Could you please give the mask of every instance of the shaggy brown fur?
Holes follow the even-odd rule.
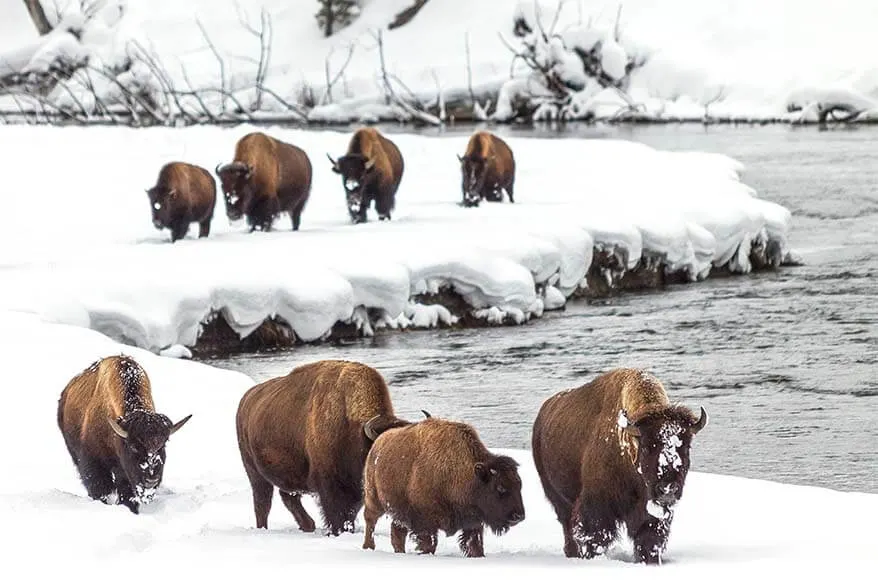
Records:
[[[458,156],[461,163],[462,181],[462,205],[469,207],[478,206],[482,199],[494,202],[502,202],[504,190],[508,196],[510,203],[514,203],[515,161],[512,151],[506,142],[497,136],[487,131],[478,131],[470,137],[464,157]]]
[[[410,530],[416,538],[419,552],[432,554],[436,550],[438,529],[450,536],[460,530],[459,546],[467,557],[484,557],[483,542],[484,525],[499,535],[523,520],[525,515],[521,494],[521,480],[517,471],[518,464],[511,457],[494,455],[486,449],[475,430],[469,425],[433,418],[429,418],[416,424],[388,431],[377,439],[368,456],[365,469],[365,537],[363,548],[375,549],[373,533],[376,522],[385,512],[392,517],[392,545],[395,552],[404,553],[406,536]]]
[[[167,228],[171,230],[171,242],[184,238],[191,223],[199,223],[199,238],[208,236],[216,202],[216,183],[211,173],[202,167],[182,162],[169,162],[160,169],[156,185],[146,190],[149,199],[153,223],[157,230]]]
[[[90,497],[108,503],[111,494],[115,491],[120,502],[137,514],[141,501],[148,501],[161,482],[166,458],[165,447],[166,441],[190,419],[191,414],[173,425],[168,417],[155,412],[149,378],[141,366],[130,357],[119,355],[98,360],[71,380],[62,392],[57,413],[58,423],[69,452]]]
[[[325,524],[333,535],[353,530],[355,517],[362,504],[362,474],[365,459],[374,437],[390,428],[408,424],[395,416],[387,386],[381,374],[369,366],[354,361],[324,360],[297,367],[287,375],[269,380],[251,388],[241,399],[237,414],[237,432],[241,457],[252,488],[257,528],[266,528],[274,490],[279,489],[283,502],[303,531],[310,532],[315,529],[314,521],[303,508],[300,499],[302,493],[317,493]]]
[[[216,173],[220,178],[225,199],[227,216],[235,222],[245,215],[251,230],[270,231],[277,216],[284,211],[291,215],[293,231],[298,231],[301,221],[301,215],[310,195],[312,179],[312,167],[309,157],[301,148],[284,142],[260,132],[244,135],[237,143],[233,162],[216,168]]]
[[[351,138],[347,153],[336,161],[327,154],[334,172],[341,175],[346,194],[348,209],[352,221],[356,223],[365,222],[367,211],[374,200],[380,220],[391,220],[391,213],[395,207],[395,198],[404,170],[404,162],[398,147],[374,128],[368,127],[357,130]]]
[[[545,494],[553,506],[564,533],[564,552],[569,557],[592,557],[605,551],[618,534],[618,524],[624,524],[633,541],[638,560],[658,564],[665,549],[673,515],[673,507],[681,497],[690,462],[689,454],[692,437],[708,422],[703,407],[699,419],[686,407],[671,405],[660,381],[643,370],[623,368],[610,371],[575,389],[558,393],[544,402],[534,423],[532,441],[533,455]]]

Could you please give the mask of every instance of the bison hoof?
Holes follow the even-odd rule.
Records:
[[[365,540],[363,544],[362,547],[364,550],[375,550],[375,544],[373,539],[369,540]]]
[[[388,215],[379,215],[379,221],[384,221],[386,220],[388,221],[392,218]]]

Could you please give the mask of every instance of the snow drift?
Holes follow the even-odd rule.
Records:
[[[147,109],[164,122],[262,117],[279,114],[318,123],[413,118],[413,109],[429,111],[428,119],[472,115],[504,120],[516,115],[520,97],[534,102],[525,110],[534,116],[613,119],[631,115],[650,120],[765,120],[816,121],[827,111],[837,107],[867,120],[878,116],[878,66],[870,50],[878,8],[869,0],[813,1],[790,11],[784,1],[736,0],[733,4],[678,0],[657,4],[651,0],[629,0],[623,3],[543,0],[434,0],[426,3],[408,24],[388,31],[388,24],[415,0],[369,0],[352,24],[324,39],[314,16],[318,6],[314,0],[266,0],[259,8],[228,0],[87,2],[81,30],[62,47],[48,39],[29,39],[17,31],[27,22],[21,1],[0,0],[3,11],[16,14],[0,30],[15,29],[17,34],[0,34],[0,61],[21,72],[41,71],[61,53],[88,59],[91,66],[46,97],[55,109],[84,106],[90,113],[147,95],[156,99]],[[530,46],[549,81],[513,55],[527,53]],[[63,16],[75,20],[78,2],[71,2]],[[0,98],[1,109],[14,111],[19,103]]]
[[[0,516],[9,538],[4,547],[4,570],[10,574],[80,583],[93,582],[95,574],[124,575],[127,583],[154,583],[157,567],[175,580],[271,580],[283,573],[307,580],[354,578],[378,574],[433,583],[481,576],[499,579],[594,579],[609,581],[643,578],[652,583],[715,581],[721,583],[784,578],[806,583],[860,578],[873,568],[875,539],[871,529],[878,521],[878,495],[843,492],[703,473],[698,470],[699,442],[711,441],[709,428],[695,440],[686,494],[678,507],[663,567],[633,565],[630,545],[623,542],[610,550],[608,557],[580,562],[563,558],[561,530],[542,492],[529,451],[499,450],[520,462],[527,519],[502,537],[485,534],[485,559],[463,559],[453,538],[440,537],[436,557],[391,553],[388,518],[380,519],[376,532],[377,551],[362,551],[362,515],[355,533],[335,538],[299,532],[287,510],[276,500],[267,531],[254,529],[251,495],[237,449],[233,418],[241,395],[255,382],[244,375],[191,362],[163,358],[137,348],[120,346],[99,333],[80,328],[46,323],[31,315],[0,312],[0,328],[16,343],[6,346],[0,378],[8,410],[27,415],[10,417],[0,427],[0,440],[6,447],[0,483]],[[121,506],[109,506],[89,500],[75,472],[54,419],[59,395],[67,381],[95,359],[122,351],[138,360],[148,372],[157,409],[174,418],[192,411],[193,419],[168,442],[164,479],[155,499],[136,516]],[[302,499],[310,514],[318,513],[312,498]],[[421,413],[399,412],[416,419]]]
[[[436,326],[467,317],[495,323],[520,323],[563,305],[567,297],[588,291],[590,270],[610,282],[651,262],[652,269],[679,275],[683,282],[703,279],[716,267],[743,274],[752,270],[751,258],[778,263],[788,254],[789,210],[760,198],[740,180],[741,164],[725,156],[691,152],[666,152],[628,141],[508,139],[517,159],[516,203],[485,204],[475,209],[461,208],[458,154],[464,151],[467,137],[430,138],[391,134],[407,161],[392,221],[350,225],[340,178],[332,172],[324,153],[340,154],[346,149],[349,133],[270,129],[271,134],[305,148],[314,165],[313,188],[298,232],[292,233],[289,217],[281,215],[272,233],[247,233],[244,224],[229,225],[219,196],[209,239],[196,239],[197,231],[171,246],[168,233],[153,229],[145,189],[153,185],[160,166],[171,160],[184,160],[211,169],[232,156],[236,140],[253,128],[95,129],[9,126],[0,131],[5,143],[18,145],[6,153],[5,164],[22,172],[8,174],[5,188],[11,193],[31,193],[35,196],[6,199],[6,217],[39,217],[37,222],[7,221],[0,235],[0,267],[9,286],[0,290],[0,306],[36,313],[57,322],[91,327],[125,343],[157,351],[176,345],[195,346],[205,323],[220,313],[238,337],[246,337],[269,318],[279,318],[302,342],[325,338],[338,322],[370,336],[376,327]],[[618,265],[601,265],[594,253],[614,258]],[[452,291],[463,307],[450,306],[445,292]]]

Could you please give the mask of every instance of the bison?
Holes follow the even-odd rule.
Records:
[[[461,164],[462,180],[462,206],[469,207],[477,207],[482,199],[493,202],[500,202],[503,198],[503,191],[507,193],[510,203],[514,203],[515,162],[511,149],[505,141],[490,132],[478,131],[471,136],[464,155],[458,157]]]
[[[69,381],[60,397],[57,418],[68,451],[90,497],[108,504],[114,491],[118,501],[137,515],[141,503],[150,502],[162,480],[166,454],[165,446],[170,436],[179,430],[193,415],[188,415],[175,424],[168,417],[155,411],[149,378],[144,370],[132,357],[117,355],[99,359]]]
[[[475,430],[470,425],[434,418],[428,418],[421,422],[387,431],[376,439],[367,459],[365,469],[364,500],[365,537],[363,549],[375,549],[374,530],[377,521],[385,512],[391,516],[391,542],[395,552],[404,553],[406,536],[410,530],[416,538],[418,552],[434,554],[437,544],[437,534],[440,529],[450,536],[461,530],[458,542],[461,550],[468,557],[483,557],[483,531],[486,524],[495,534],[502,534],[526,517],[521,493],[522,485],[515,460],[507,456],[493,454],[486,449]]]
[[[281,141],[260,132],[244,135],[237,143],[233,162],[216,167],[215,171],[221,182],[228,219],[235,221],[245,216],[252,234],[253,230],[270,231],[277,216],[283,212],[288,212],[292,220],[292,230],[297,232],[301,223],[301,215],[310,195],[312,179],[312,167],[309,157],[301,148]]]
[[[169,162],[161,168],[155,186],[145,190],[149,198],[154,227],[159,230],[167,228],[171,230],[171,242],[184,238],[191,223],[199,223],[199,238],[208,236],[216,202],[216,183],[212,175],[205,168],[182,162]]]
[[[285,376],[273,378],[248,390],[241,399],[237,413],[236,424],[240,453],[252,490],[257,529],[266,527],[275,487],[279,490],[283,503],[292,514],[301,530],[307,532],[315,531],[315,523],[302,506],[301,493],[317,493],[325,524],[333,536],[354,529],[354,519],[362,504],[362,474],[366,456],[375,438],[388,429],[409,424],[395,416],[386,383],[378,371],[362,363],[339,360],[323,360],[297,367]]]
[[[533,427],[532,453],[544,492],[554,509],[564,532],[564,551],[566,556],[591,558],[604,553],[618,535],[618,525],[624,524],[633,542],[637,559],[648,564],[659,564],[666,548],[675,504],[681,499],[690,463],[691,440],[709,421],[703,406],[698,419],[687,407],[670,404],[662,383],[651,374],[639,369],[619,368],[605,373],[578,388],[558,393],[543,402]]]
[[[350,218],[355,223],[367,222],[366,214],[374,199],[379,220],[391,220],[391,213],[395,207],[395,198],[404,170],[403,158],[397,146],[374,128],[363,128],[356,131],[350,141],[347,153],[336,161],[327,153],[334,172],[342,176]]]

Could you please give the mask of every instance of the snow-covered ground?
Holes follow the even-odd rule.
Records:
[[[696,152],[664,152],[639,143],[615,140],[509,139],[517,160],[516,204],[484,204],[476,209],[460,207],[460,170],[456,155],[464,152],[467,136],[435,138],[391,133],[407,161],[392,221],[352,225],[347,215],[343,187],[324,154],[341,155],[346,148],[350,133],[271,129],[269,133],[305,148],[314,166],[313,188],[299,232],[292,233],[288,216],[280,216],[273,233],[248,233],[245,224],[230,225],[219,195],[210,238],[197,240],[195,227],[186,239],[171,245],[168,232],[154,230],[145,189],[153,185],[159,168],[170,160],[184,160],[211,169],[232,157],[236,140],[252,129],[203,127],[183,129],[66,128],[9,126],[0,129],[0,141],[17,145],[3,154],[8,169],[3,191],[17,196],[4,198],[5,226],[0,232],[0,270],[7,285],[0,290],[0,307],[34,312],[54,321],[93,328],[121,341],[156,351],[178,344],[193,346],[203,323],[213,311],[221,311],[238,334],[245,337],[269,316],[280,315],[303,341],[319,340],[337,321],[358,323],[368,334],[373,326],[433,326],[452,317],[443,308],[412,303],[413,296],[451,285],[483,319],[519,323],[559,306],[584,283],[596,248],[614,251],[633,269],[646,251],[663,256],[669,270],[684,271],[693,280],[705,277],[712,266],[725,266],[736,272],[749,272],[751,243],[774,241],[785,255],[792,216],[786,208],[761,199],[740,180],[741,164],[725,156]],[[380,309],[384,318],[367,320],[364,309]]]
[[[267,0],[261,3],[268,18],[261,20],[258,6],[231,0],[112,0],[84,4],[104,6],[87,26],[81,44],[98,65],[119,66],[132,40],[155,56],[177,89],[232,88],[247,108],[255,98],[254,87],[260,52],[260,37],[241,24],[241,17],[254,28],[272,28],[271,55],[266,67],[265,84],[289,104],[313,99],[312,120],[333,121],[393,116],[400,109],[386,106],[375,31],[383,29],[384,56],[391,83],[403,98],[411,91],[425,101],[442,92],[447,99],[490,87],[493,96],[509,78],[513,60],[509,45],[520,51],[520,40],[513,35],[516,16],[558,34],[561,45],[546,46],[542,52],[559,63],[561,78],[582,78],[581,64],[571,50],[603,43],[597,54],[604,70],[616,79],[623,74],[626,59],[646,59],[631,76],[629,94],[651,117],[669,119],[700,119],[704,116],[757,119],[814,119],[816,104],[844,103],[873,116],[878,105],[878,64],[873,29],[878,17],[878,4],[870,0],[815,0],[790,7],[786,0],[670,0],[659,3],[652,0],[567,0],[559,4],[556,0],[430,0],[407,26],[386,30],[397,13],[413,4],[414,0],[363,0],[361,17],[328,39],[323,37],[314,17],[318,7],[316,0]],[[0,9],[15,16],[0,22],[0,55],[15,55],[27,38],[23,4],[18,0],[0,0]],[[598,92],[587,86],[573,102],[601,116],[612,116],[623,103],[612,91]],[[140,65],[119,79],[123,84],[141,87],[151,83],[149,68]],[[259,109],[266,111],[282,109],[278,101],[266,93]],[[98,75],[89,79],[112,95],[117,86]],[[70,105],[74,103],[68,90],[58,89],[53,100]],[[54,46],[37,53],[34,68],[59,48]],[[220,110],[218,93],[203,95],[214,112]],[[223,62],[222,68],[198,25],[200,21]],[[519,62],[514,75],[524,78]],[[79,2],[60,3],[75,8]],[[13,108],[8,97],[2,105]],[[329,92],[327,80],[335,80]]]
[[[441,537],[436,557],[392,554],[387,517],[378,522],[375,551],[362,551],[362,516],[356,533],[335,538],[301,533],[276,497],[267,532],[255,530],[250,492],[238,454],[233,420],[239,398],[254,382],[244,375],[191,362],[160,357],[137,348],[121,346],[98,333],[81,328],[42,322],[36,316],[0,312],[0,327],[9,343],[4,345],[0,380],[7,415],[0,429],[0,443],[4,444],[3,472],[0,476],[0,522],[3,528],[3,573],[12,580],[49,578],[67,583],[92,583],[97,575],[122,576],[127,584],[194,578],[225,583],[240,579],[313,579],[402,577],[430,583],[459,578],[539,579],[646,580],[651,583],[773,581],[816,583],[862,579],[873,571],[876,540],[873,528],[878,522],[878,495],[788,485],[698,472],[698,443],[711,440],[709,428],[695,439],[692,470],[673,526],[665,564],[656,568],[633,565],[627,542],[614,548],[608,557],[581,562],[563,558],[561,531],[540,488],[529,451],[505,451],[520,462],[527,519],[502,537],[486,535],[485,559],[463,559],[453,539]],[[59,395],[67,381],[95,359],[122,351],[142,362],[151,379],[157,408],[175,420],[192,412],[194,418],[170,440],[163,484],[154,500],[136,516],[123,507],[100,504],[86,497],[54,420]],[[315,503],[305,497],[305,506],[318,518]],[[417,418],[420,413],[400,412],[401,416]]]

